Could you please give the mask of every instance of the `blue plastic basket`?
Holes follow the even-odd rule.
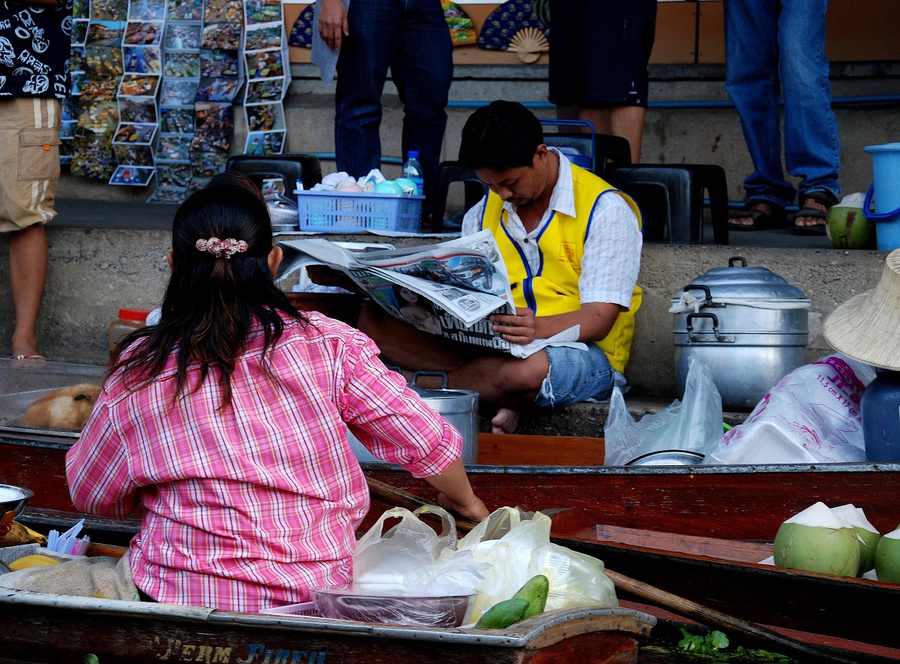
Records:
[[[423,196],[385,194],[312,191],[297,191],[298,203],[299,227],[301,231],[311,231],[341,233],[354,233],[367,230],[396,231],[417,233],[420,229]]]

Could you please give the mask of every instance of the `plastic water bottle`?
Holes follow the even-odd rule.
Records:
[[[866,388],[861,399],[861,414],[867,461],[874,462],[900,461],[900,372],[882,370],[878,369],[875,377]]]
[[[423,169],[418,159],[419,155],[419,151],[413,150],[407,151],[407,159],[402,168],[402,177],[409,179],[415,183],[417,188],[416,195],[422,195],[423,191]]]

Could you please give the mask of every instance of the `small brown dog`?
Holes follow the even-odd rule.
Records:
[[[54,429],[78,431],[82,430],[102,389],[99,385],[88,383],[83,383],[56,390],[44,395],[33,402],[27,409],[25,413],[17,422],[21,426],[44,429]]]

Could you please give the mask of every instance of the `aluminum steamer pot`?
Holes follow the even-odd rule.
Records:
[[[800,290],[766,268],[748,266],[744,257],[731,257],[727,267],[714,268],[699,276],[672,298],[677,387],[681,396],[684,392],[690,357],[702,359],[709,369],[722,398],[723,408],[752,409],[774,384],[791,371],[805,363],[805,350],[808,340],[808,309],[811,302]],[[692,296],[700,307],[695,311],[685,306],[685,294]]]
[[[412,374],[410,386],[430,408],[441,415],[461,432],[463,440],[462,460],[466,464],[478,464],[478,392],[470,390],[448,389],[449,379],[445,372],[419,371]],[[442,387],[438,389],[424,389],[417,386],[417,381],[420,376],[436,376],[442,378]]]

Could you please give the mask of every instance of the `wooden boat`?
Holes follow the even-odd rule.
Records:
[[[4,625],[3,657],[26,661],[81,664],[91,652],[102,662],[118,661],[139,664],[155,664],[161,661],[215,662],[224,664],[365,663],[380,661],[415,664],[431,662],[512,663],[573,661],[574,652],[580,661],[601,664],[637,662],[639,643],[648,636],[657,619],[634,609],[585,608],[547,612],[503,630],[414,627],[329,619],[303,615],[246,614],[198,607],[69,596],[0,589],[0,621]]]
[[[744,619],[900,650],[900,632],[886,628],[879,616],[891,615],[900,602],[900,586],[861,579],[846,579],[780,569],[758,563],[770,554],[777,527],[786,519],[819,500],[832,507],[848,503],[861,507],[879,532],[891,531],[900,521],[900,503],[896,499],[896,487],[900,485],[900,464],[828,464],[749,466],[656,466],[602,467],[603,439],[593,439],[481,434],[478,464],[468,469],[475,491],[492,508],[510,504],[552,514],[558,542],[602,559],[609,568],[662,589]],[[36,492],[23,516],[37,527],[55,523],[71,524],[82,515],[74,514],[65,484],[63,460],[66,443],[1,438],[0,481],[27,487]],[[364,464],[368,476],[431,500],[437,497],[429,485],[385,464]],[[138,523],[88,519],[103,542],[118,533],[134,532]],[[364,529],[390,505],[375,499]]]

